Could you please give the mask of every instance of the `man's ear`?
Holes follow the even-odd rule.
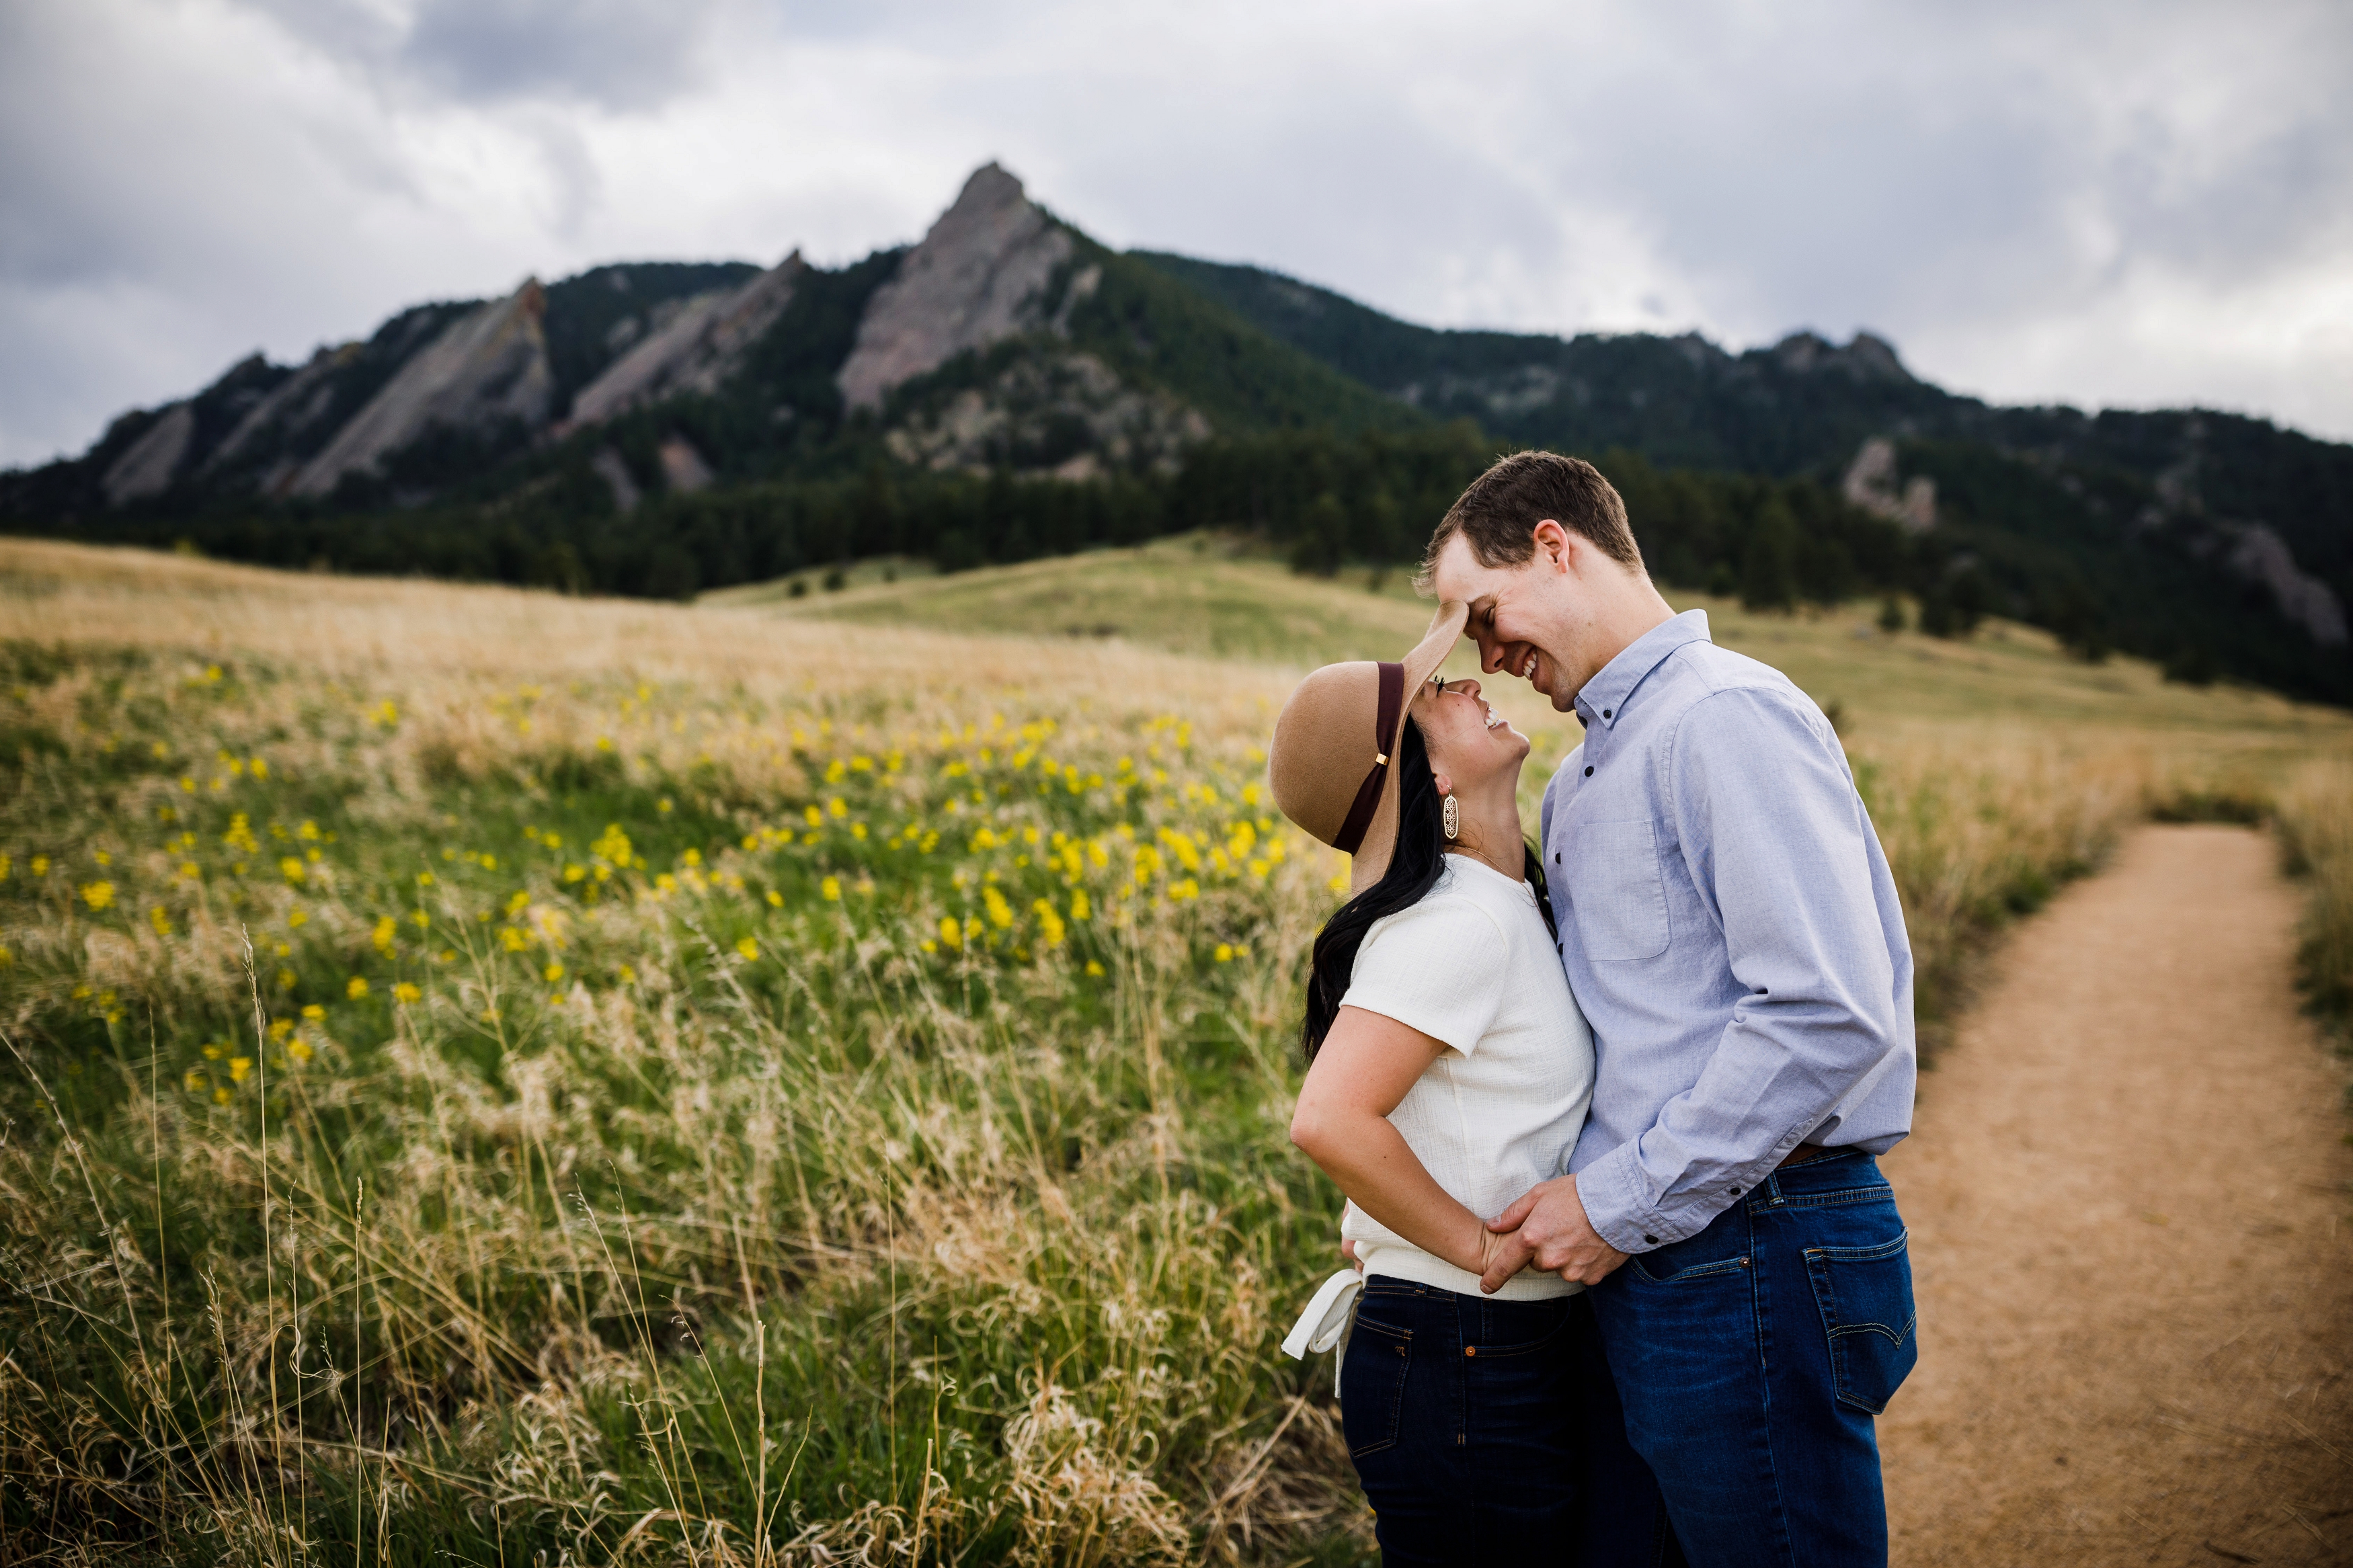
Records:
[[[1556,520],[1546,519],[1537,523],[1534,531],[1534,543],[1537,557],[1547,562],[1555,571],[1566,571],[1572,548],[1572,536]]]

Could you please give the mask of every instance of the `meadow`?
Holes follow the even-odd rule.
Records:
[[[1399,583],[1312,582],[1204,541],[802,595],[741,591],[691,607],[232,568],[179,557],[0,541],[0,1531],[12,1555],[269,1563],[1359,1562],[1370,1549],[1320,1364],[1300,1368],[1275,1343],[1331,1258],[1338,1197],[1283,1139],[1298,1077],[1296,973],[1345,867],[1275,815],[1260,777],[1272,712],[1306,664],[1402,647],[1428,617]],[[1906,898],[1930,1041],[1965,999],[1974,953],[2150,814],[2272,819],[2316,890],[2304,962],[2322,1003],[2353,1001],[2353,721],[2239,688],[2185,690],[2126,660],[2088,668],[2018,626],[1950,645],[1870,631],[1871,607],[1799,620],[1710,605],[1720,638],[1782,666],[1836,712]],[[1576,727],[1514,690],[1497,701],[1536,742],[1528,805]]]

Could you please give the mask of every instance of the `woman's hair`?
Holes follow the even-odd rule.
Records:
[[[1301,1037],[1307,1058],[1312,1063],[1333,1024],[1351,980],[1354,963],[1366,931],[1375,921],[1415,905],[1427,894],[1441,874],[1446,846],[1441,826],[1441,798],[1435,785],[1425,745],[1417,724],[1409,719],[1403,725],[1394,762],[1401,772],[1396,844],[1382,879],[1336,910],[1318,934],[1313,946]],[[1547,929],[1556,936],[1556,928],[1538,852],[1524,842],[1524,870]]]

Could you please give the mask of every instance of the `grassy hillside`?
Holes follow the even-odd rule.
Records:
[[[983,574],[689,606],[247,569],[171,556],[0,540],[0,1553],[297,1562],[1122,1563],[1370,1561],[1322,1364],[1292,1364],[1275,1344],[1326,1263],[1339,1199],[1282,1138],[1298,1078],[1296,974],[1342,864],[1271,814],[1260,778],[1271,715],[1309,658],[1394,651],[1420,631],[1426,606],[1180,544]],[[2344,880],[2346,719],[2223,689],[2190,699],[2128,664],[2085,670],[2020,630],[1957,647],[1855,636],[1856,617],[1726,618],[1726,636],[1843,698],[1859,772],[1903,889],[1933,1023],[1965,953],[2150,810],[2250,802],[2302,766],[2300,843]],[[1551,757],[1575,725],[1504,693]]]
[[[800,621],[1078,639],[1107,638],[1198,658],[1255,661],[1298,672],[1333,659],[1395,656],[1424,629],[1433,606],[1415,596],[1407,572],[1353,573],[1335,583],[1301,576],[1229,539],[1200,535],[942,577],[908,572],[888,584],[871,574],[839,592],[790,595],[789,580],[723,591],[702,602]],[[1716,641],[1781,668],[1858,734],[1965,721],[2072,730],[2084,726],[2211,738],[2219,746],[2330,743],[2353,738],[2353,716],[2239,685],[2196,689],[2165,683],[2154,664],[2121,656],[2093,666],[2067,654],[2046,631],[1995,619],[1960,641],[1875,630],[1876,603],[1794,615],[1748,613],[1734,601],[1668,589],[1676,609],[1705,608]],[[1521,682],[1499,681],[1496,691],[1539,727],[1575,730],[1573,721],[1533,706]],[[1464,645],[1448,668],[1475,674],[1475,651]]]

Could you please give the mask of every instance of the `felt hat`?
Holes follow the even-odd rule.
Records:
[[[1398,769],[1390,764],[1411,703],[1453,647],[1467,624],[1467,605],[1451,601],[1441,604],[1422,640],[1400,662],[1353,661],[1328,665],[1310,673],[1288,700],[1276,722],[1269,756],[1269,781],[1277,804],[1289,819],[1321,841],[1351,856],[1350,893],[1353,898],[1379,881],[1393,854],[1400,795]]]

